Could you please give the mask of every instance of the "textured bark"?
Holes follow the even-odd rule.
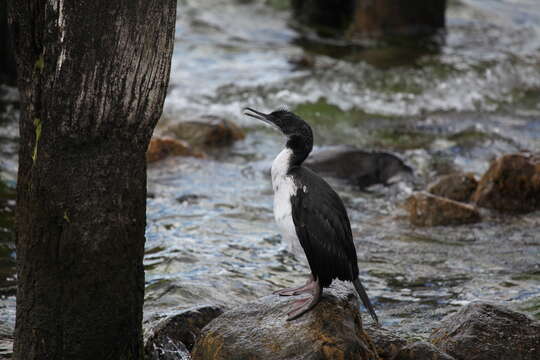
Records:
[[[146,177],[145,152],[154,127],[161,113],[169,75],[176,15],[176,2],[172,0],[65,1],[61,0],[8,1],[9,12],[17,58],[18,82],[21,98],[19,169],[17,189],[17,254],[18,290],[14,353],[16,359],[142,359],[142,310],[144,290],[143,254],[145,237]]]

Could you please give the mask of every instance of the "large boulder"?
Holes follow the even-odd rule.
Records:
[[[540,156],[527,154],[512,154],[505,155],[495,160],[480,181],[477,189],[473,196],[473,200],[479,206],[504,211],[522,213],[533,211],[540,208]]]
[[[405,203],[405,208],[409,214],[409,219],[412,224],[418,226],[458,225],[478,222],[482,219],[477,209],[473,206],[437,196],[424,192],[416,192],[409,197]]]
[[[170,138],[153,137],[150,142],[147,151],[146,156],[148,164],[149,163],[158,161],[170,156],[189,156],[203,158],[204,154],[191,148],[191,146],[186,142]]]
[[[428,185],[427,190],[431,194],[457,201],[468,202],[471,196],[477,188],[478,182],[473,173],[455,173],[446,175],[440,177],[432,183]]]
[[[313,360],[334,359],[378,359],[375,349],[368,335],[364,332],[357,299],[350,287],[340,282],[336,282],[330,289],[326,289],[321,302],[311,311],[292,321],[287,321],[287,311],[295,297],[282,297],[278,295],[269,295],[226,312],[211,322],[203,331],[195,346],[192,356],[196,360],[237,360],[278,359],[282,360],[293,359]]]
[[[199,149],[204,148],[229,145],[238,140],[244,139],[245,135],[241,128],[232,121],[214,116],[208,115],[192,121],[182,121],[171,126],[164,132],[172,135],[176,138],[186,141],[192,146]]]
[[[183,310],[179,310],[170,312],[165,316],[157,321],[151,322],[151,326],[145,332],[144,350],[146,359],[157,360],[190,359],[190,353],[202,329],[212,320],[223,313],[223,310],[219,307],[211,305],[205,305]]]
[[[381,152],[370,152],[361,150],[351,146],[336,146],[314,152],[306,160],[304,164],[314,171],[322,175],[326,175],[345,180],[361,188],[366,188],[372,185],[377,184],[389,185],[392,181],[400,175],[407,177],[412,176],[413,170],[396,156],[392,154]]]
[[[445,353],[432,344],[424,341],[420,341],[408,345],[402,348],[397,355],[397,356],[391,360],[457,360],[449,355]]]
[[[523,314],[508,309],[502,306],[485,303],[473,303],[462,308],[456,313],[450,315],[443,319],[438,328],[431,335],[430,340],[439,348],[459,360],[491,360],[498,359],[527,360],[540,360],[540,322],[532,319]]]

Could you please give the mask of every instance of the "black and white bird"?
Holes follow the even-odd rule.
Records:
[[[287,138],[286,146],[273,161],[271,173],[274,196],[274,216],[284,238],[288,241],[293,253],[298,254],[304,253],[311,270],[311,276],[307,283],[301,287],[284,289],[276,292],[284,297],[308,293],[309,297],[295,301],[288,315],[288,320],[293,320],[314,308],[321,298],[323,288],[328,287],[336,279],[352,281],[364,305],[378,324],[378,319],[365,290],[359,279],[359,273],[356,250],[354,244],[348,215],[340,196],[321,177],[302,165],[313,148],[313,134],[310,126],[301,118],[289,111],[280,110],[267,114],[245,107],[245,115],[261,120],[280,130]]]

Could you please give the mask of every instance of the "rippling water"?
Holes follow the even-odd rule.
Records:
[[[163,118],[157,130],[210,113],[235,121],[247,131],[246,139],[208,159],[171,158],[149,166],[148,222],[145,264],[147,285],[145,315],[177,306],[186,307],[203,303],[217,303],[230,306],[260,297],[278,288],[303,282],[308,270],[285,251],[272,216],[272,193],[268,170],[284,141],[279,135],[240,114],[245,105],[267,111],[285,105],[302,115],[314,126],[316,146],[350,143],[367,149],[384,149],[397,153],[415,168],[418,179],[414,184],[375,189],[369,194],[332,181],[348,208],[357,247],[362,278],[384,324],[410,337],[425,336],[440,317],[476,299],[500,301],[540,318],[540,213],[508,217],[486,212],[482,224],[424,229],[410,226],[400,205],[412,189],[420,189],[435,176],[455,169],[483,173],[492,159],[502,154],[522,150],[540,151],[540,6],[536,0],[479,0],[449,1],[447,32],[435,42],[410,46],[380,45],[346,47],[336,42],[322,42],[301,34],[290,25],[290,15],[281,1],[182,0],[179,7],[171,80]],[[12,320],[14,297],[7,295],[0,302],[0,318]],[[13,181],[15,170],[13,156],[4,152],[3,177]],[[306,56],[315,65],[303,69],[290,60]]]

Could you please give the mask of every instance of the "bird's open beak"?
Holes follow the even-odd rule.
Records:
[[[271,122],[269,115],[263,113],[248,107],[247,107],[243,109],[245,115],[261,120],[270,125],[274,127],[276,127],[276,126],[272,120]]]

